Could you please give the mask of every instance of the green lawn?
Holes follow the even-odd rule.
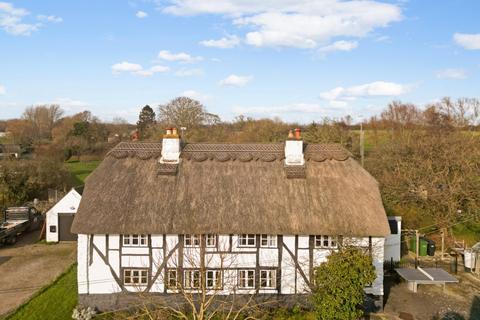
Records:
[[[36,293],[31,299],[21,306],[12,314],[5,319],[6,320],[26,319],[33,320],[41,320],[45,319],[54,320],[59,319],[57,320],[71,319],[72,311],[77,304],[77,283],[76,279],[77,271],[76,263],[68,269],[53,282]]]
[[[73,182],[75,186],[79,186],[84,184],[84,181],[87,176],[99,165],[101,161],[97,160],[92,160],[94,161],[69,161],[65,163],[67,167],[71,173]]]

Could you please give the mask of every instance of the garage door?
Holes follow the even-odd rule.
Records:
[[[59,236],[59,241],[75,241],[77,240],[77,236],[76,234],[72,234],[70,231],[74,216],[74,214],[70,213],[60,213],[58,214]]]

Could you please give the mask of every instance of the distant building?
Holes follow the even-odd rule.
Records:
[[[2,159],[9,158],[19,158],[21,154],[21,150],[22,151],[20,146],[16,144],[0,144],[0,158],[4,158]]]
[[[329,254],[345,244],[357,246],[372,256],[377,278],[364,292],[375,296],[379,306],[383,300],[383,271],[385,238],[390,232],[377,181],[355,161],[350,153],[338,144],[304,144],[298,132],[283,143],[248,144],[196,143],[182,144],[175,131],[169,130],[160,143],[122,142],[110,151],[97,169],[88,177],[80,205],[72,226],[72,232],[78,234],[78,280],[79,302],[83,305],[94,306],[102,310],[116,308],[132,302],[131,298],[138,295],[160,297],[179,292],[179,287],[192,293],[204,286],[217,294],[263,294],[276,299],[308,293],[312,287],[315,267],[325,262]],[[227,265],[221,261],[235,261]]]

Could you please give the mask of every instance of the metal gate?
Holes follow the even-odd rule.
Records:
[[[77,235],[72,233],[70,231],[72,223],[74,218],[74,214],[72,213],[58,213],[58,219],[59,237],[59,241],[76,241],[77,239]]]

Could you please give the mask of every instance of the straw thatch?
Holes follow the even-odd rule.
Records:
[[[363,236],[383,236],[390,233],[377,183],[374,178],[359,165],[344,148],[336,145],[307,145],[304,149],[306,163],[301,174],[294,170],[292,180],[286,177],[293,172],[284,166],[283,144],[188,144],[183,146],[180,163],[172,175],[170,168],[162,168],[158,160],[161,150],[161,143],[121,143],[110,152],[98,168],[87,178],[82,200],[72,227],[72,232],[88,234],[199,234],[212,233],[225,234],[244,233],[267,234],[317,234]]]

